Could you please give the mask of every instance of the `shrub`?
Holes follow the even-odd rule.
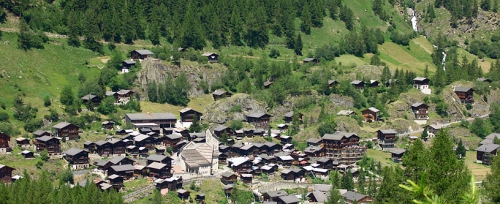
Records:
[[[272,48],[270,52],[269,57],[274,58],[276,58],[280,56],[280,54],[279,50]]]
[[[9,119],[9,115],[8,114],[4,112],[0,112],[0,121],[8,121]]]
[[[243,128],[243,124],[241,120],[233,120],[232,122],[231,120],[230,127],[234,130],[239,130]]]

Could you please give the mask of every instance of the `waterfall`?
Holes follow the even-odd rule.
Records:
[[[445,63],[446,59],[446,53],[444,52],[442,52],[443,56],[442,61],[443,70],[446,71]]]
[[[417,26],[417,21],[418,23],[417,18],[417,16],[416,18],[415,12],[414,10],[410,8],[412,14],[411,21],[413,30],[416,32],[418,31]]]

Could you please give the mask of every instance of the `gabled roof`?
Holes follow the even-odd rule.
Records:
[[[206,52],[202,54],[202,56],[206,56],[207,57],[213,55],[218,55],[215,53],[210,52]]]
[[[427,105],[419,102],[417,102],[413,104],[412,103],[411,107],[416,108],[421,106],[422,105],[428,106]]]
[[[107,96],[111,96],[117,94],[117,92],[110,91],[106,91],[105,94]]]
[[[294,111],[289,111],[291,112],[288,112],[283,116],[288,117],[293,117],[294,113]]]
[[[132,120],[163,120],[161,119],[170,120],[175,120],[177,119],[176,116],[171,113],[149,113],[151,114],[143,113],[129,113],[125,116]]]
[[[310,194],[312,194],[318,203],[323,203],[327,201],[327,197],[326,192],[318,191],[314,191]]]
[[[271,115],[261,112],[256,112],[258,113],[254,113],[247,115],[247,117],[258,118],[262,117],[266,115],[270,115],[269,116]]]
[[[96,95],[88,94],[84,96],[80,99],[85,100],[91,100],[96,97],[98,97]]]
[[[120,95],[124,95],[129,93],[133,91],[129,90],[122,89],[117,92],[116,93]]]
[[[373,107],[369,107],[371,108],[368,108],[362,111],[369,110],[376,113],[380,111],[380,110],[377,109]]]
[[[144,140],[150,137],[150,136],[142,134],[134,137],[134,141],[139,142]]]
[[[397,132],[393,129],[387,129],[383,130],[377,130],[383,134],[397,134]]]
[[[5,168],[9,168],[14,170],[14,168],[12,168],[12,167],[1,164],[0,165],[0,169]]]
[[[130,171],[134,171],[135,169],[136,168],[132,165],[128,164],[124,165],[117,165],[111,166],[112,169],[117,172]]]
[[[325,134],[322,138],[322,139],[335,140],[340,140],[344,137],[349,138],[352,136],[358,136],[354,133],[341,132],[337,132],[333,134]]]
[[[222,89],[218,89],[216,90],[211,94],[216,95],[222,95],[228,92]]]
[[[53,137],[47,136],[41,136],[43,137],[36,138],[36,140],[44,142],[46,142],[53,139],[58,139]]]
[[[337,115],[342,116],[348,116],[355,113],[354,111],[350,110],[342,110],[338,112]]]
[[[496,144],[486,144],[482,145],[476,149],[476,151],[483,152],[488,152],[488,153],[493,151],[499,148],[500,146],[500,145]]]
[[[164,155],[153,154],[154,155],[150,155],[148,158],[147,156],[147,160],[153,161],[160,162],[166,159],[168,157]]]
[[[148,50],[144,50],[146,49],[142,50],[133,50],[136,52],[142,55],[153,55],[154,53]]]
[[[41,135],[45,133],[53,134],[50,132],[52,131],[42,130],[35,130],[37,131],[33,132],[33,135]]]
[[[68,155],[73,156],[85,151],[85,150],[80,149],[76,148],[72,148],[64,152],[67,156]]]
[[[131,65],[131,64],[135,64],[137,63],[133,60],[126,60],[122,61],[123,63]]]
[[[220,175],[223,177],[230,177],[234,175],[237,175],[235,174],[234,174],[228,171],[225,172]]]
[[[52,127],[56,129],[61,129],[73,124],[65,122],[61,122],[57,124]]]
[[[278,190],[280,191],[270,191],[265,193],[267,194],[272,198],[284,196],[286,196],[289,194],[287,193],[283,190]]]
[[[416,81],[420,81],[429,80],[427,78],[423,77],[417,77],[412,80]]]
[[[310,138],[306,140],[306,142],[313,143],[318,143],[322,141],[322,139],[320,138]]]
[[[492,80],[488,78],[481,77],[476,80],[483,82],[487,82],[487,81],[491,82]]]
[[[165,164],[157,162],[155,162],[151,163],[151,164],[147,166],[147,168],[158,169],[162,169],[166,167],[168,165],[166,164]]]
[[[351,82],[352,85],[356,85],[361,83],[365,83],[362,81],[358,80],[354,80]]]
[[[313,191],[329,192],[332,187],[332,185],[322,184],[313,184]]]
[[[458,87],[458,86],[454,88],[454,91],[457,92],[467,92],[472,89],[473,90],[472,88],[464,87]]]
[[[187,107],[185,108],[181,110],[180,109],[180,113],[184,113],[189,111],[192,110],[198,113],[200,113],[200,112],[193,109],[189,107]]]
[[[406,149],[396,148],[398,149],[394,149],[390,151],[390,153],[397,154],[401,154],[406,152]]]
[[[100,140],[94,143],[98,146],[101,146],[109,142],[102,140]]]
[[[349,200],[354,201],[358,201],[366,197],[367,196],[356,192],[350,191],[345,192],[347,193],[342,194],[343,197]]]
[[[121,176],[114,174],[109,176],[108,175],[108,179],[112,179],[111,180],[121,177]]]
[[[283,196],[279,197],[280,200],[287,204],[292,203],[298,203],[301,201],[294,195],[286,195],[288,196]]]
[[[166,135],[165,137],[171,140],[179,139],[182,138],[182,135],[176,134],[168,134],[170,135]]]
[[[127,158],[122,156],[118,156],[113,158],[110,160],[111,163],[116,164],[120,162],[125,159],[129,159]]]
[[[314,58],[306,58],[302,60],[305,62],[310,62],[318,59]]]
[[[328,80],[328,84],[338,83],[338,81],[336,80]]]
[[[229,127],[227,127],[223,125],[221,125],[217,126],[215,129],[214,127],[214,131],[222,131],[228,128]]]

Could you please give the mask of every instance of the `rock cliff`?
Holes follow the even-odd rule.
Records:
[[[252,113],[261,112],[267,113],[268,106],[263,102],[258,101],[249,95],[247,94],[238,93],[229,98],[222,99],[218,100],[211,104],[207,106],[203,112],[205,122],[223,124],[230,120],[246,120],[245,116]],[[241,109],[233,107],[237,107],[241,105]]]

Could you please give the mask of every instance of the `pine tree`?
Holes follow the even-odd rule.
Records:
[[[422,141],[420,140],[415,140],[414,142],[405,153],[402,159],[402,162],[405,167],[405,175],[406,175],[408,179],[415,181],[419,181],[420,176],[428,169],[428,152],[425,147]]]
[[[466,156],[466,150],[462,142],[462,139],[460,139],[457,147],[455,152],[457,156],[459,159],[467,157]]]
[[[487,201],[489,201],[493,203],[499,203],[500,201],[500,157],[496,156],[497,157],[493,157],[493,160],[491,164],[491,173],[488,173],[485,180],[483,181],[482,185],[484,189],[484,195]]]
[[[61,104],[66,105],[64,106],[69,106],[73,104],[74,100],[75,100],[74,97],[73,90],[72,92],[71,86],[67,85],[62,90],[60,94],[60,100]]]
[[[243,25],[242,21],[239,7],[235,5],[232,10],[233,10],[231,18],[231,28],[230,26],[231,34],[231,44],[238,46],[242,46],[243,44],[241,34],[242,36],[243,30]]]
[[[149,33],[148,37],[151,41],[153,45],[160,45],[160,30],[158,24],[154,22],[153,21],[150,25],[149,29]]]
[[[348,173],[344,173],[342,177],[341,183],[341,187],[342,189],[353,190],[354,188],[354,183],[352,173],[349,171],[346,172]]]
[[[491,0],[482,0],[481,3],[480,8],[481,6],[481,9],[485,11],[489,11],[491,7]]]
[[[331,183],[333,188],[340,188],[341,186],[341,178],[340,173],[336,170],[332,170],[334,171],[331,171],[329,176],[330,180]]]
[[[295,42],[294,46],[294,50],[296,55],[302,56],[302,50],[303,46],[302,41],[301,34],[299,33]]]
[[[193,132],[191,133],[197,132],[201,132],[202,128],[200,123],[200,119],[199,119],[197,114],[195,114],[193,118],[193,121],[190,127],[189,128],[189,132]]]
[[[306,2],[307,3],[304,3],[303,11],[302,9],[300,20],[301,18],[301,31],[305,33],[306,35],[310,35],[311,33],[312,22],[310,10],[309,5],[310,4]]]
[[[180,46],[186,48],[193,48],[199,50],[203,49],[206,44],[204,39],[203,32],[201,29],[202,27],[199,22],[199,18],[196,11],[196,7],[192,1],[188,6],[188,10],[184,17],[182,25],[182,35],[180,43]]]
[[[320,28],[323,26],[323,19],[325,16],[325,8],[322,0],[310,0],[310,4],[311,22],[313,27]],[[308,3],[303,3],[306,4]]]
[[[498,12],[499,2],[499,0],[494,0],[493,3],[493,10],[491,11],[495,12]]]
[[[299,115],[298,113],[294,113],[292,117],[292,136],[296,134],[300,131],[300,126]]]
[[[329,192],[329,195],[325,203],[326,204],[341,204],[345,203],[344,200],[344,199],[340,193],[340,191],[334,187],[332,187]]]
[[[427,141],[428,137],[428,135],[427,128],[425,128],[422,133],[420,138],[424,141]]]
[[[155,81],[151,81],[153,82],[148,83],[147,89],[148,97],[149,101],[153,102],[157,102],[158,100],[157,101],[158,96],[157,89],[157,85]]]

